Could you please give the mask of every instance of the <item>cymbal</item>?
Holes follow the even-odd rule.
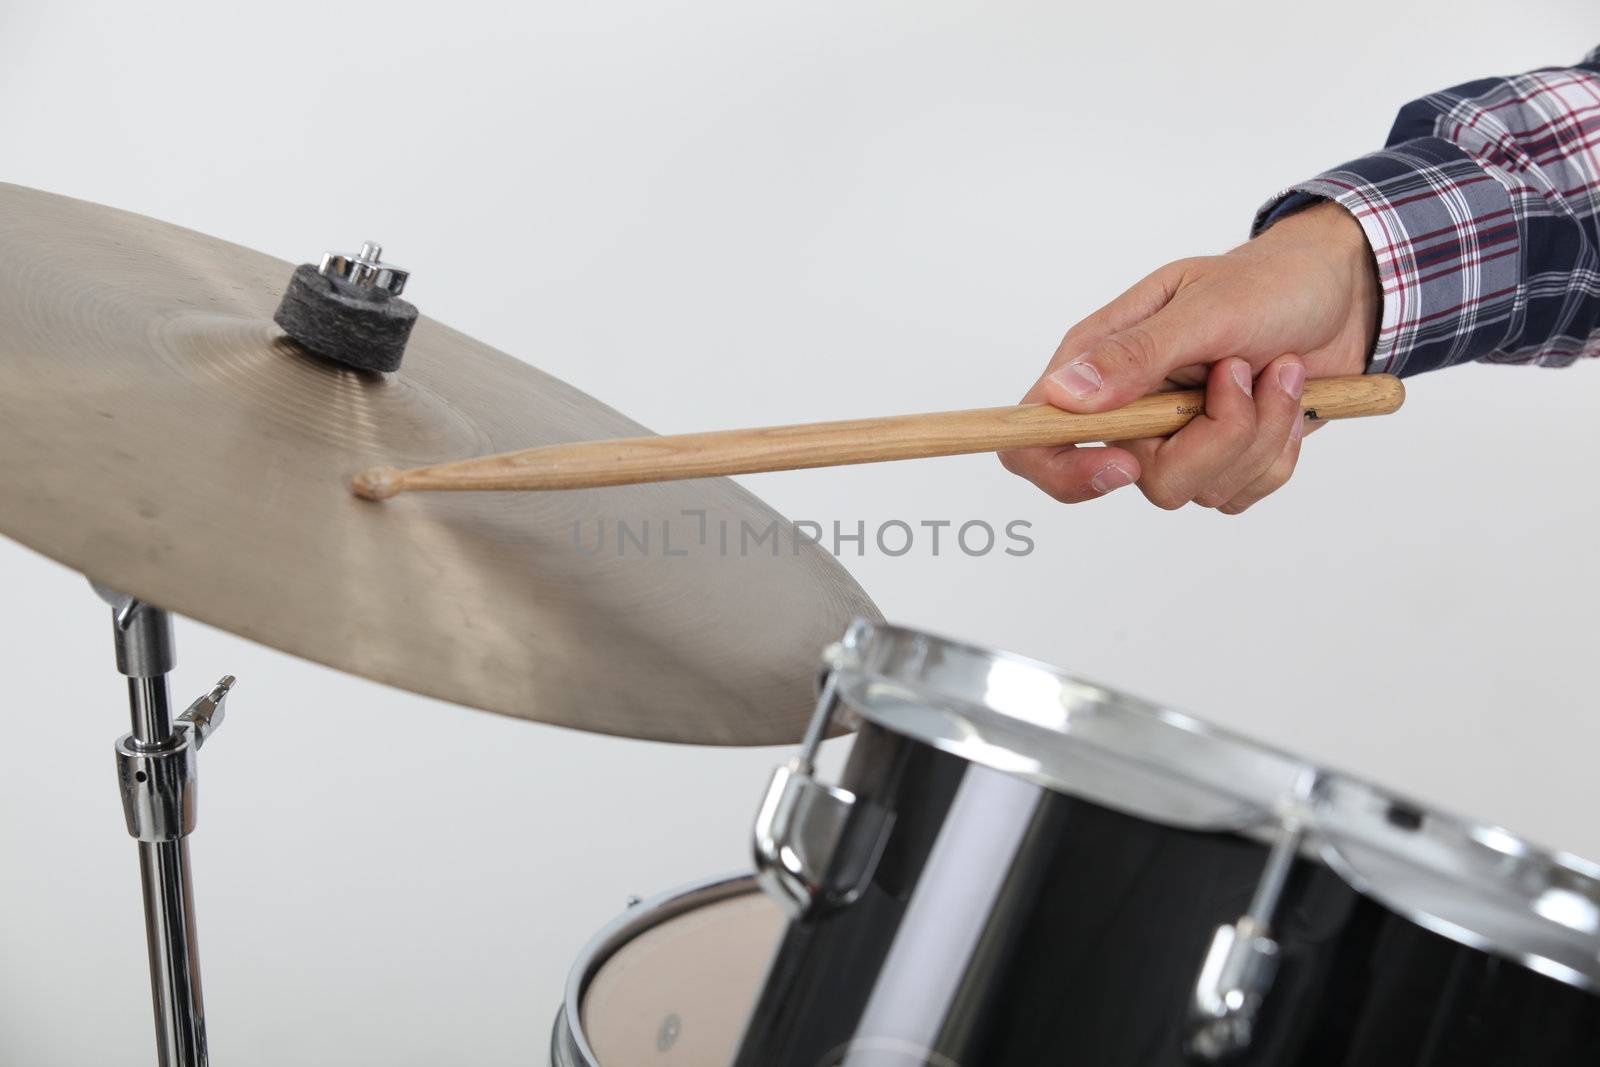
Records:
[[[819,651],[856,615],[877,616],[871,601],[839,564],[753,496],[725,478],[542,494],[418,494],[380,506],[350,495],[348,474],[374,464],[405,464],[649,431],[560,380],[423,316],[416,322],[402,367],[391,376],[353,370],[307,353],[271,322],[293,266],[270,256],[149,218],[17,186],[0,186],[0,532],[121,592],[318,663],[446,701],[566,727],[657,740],[727,745],[794,742],[810,716]]]

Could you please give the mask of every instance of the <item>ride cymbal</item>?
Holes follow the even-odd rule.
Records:
[[[316,662],[451,702],[582,730],[678,742],[759,745],[795,741],[812,711],[816,655],[856,615],[876,616],[872,603],[841,566],[749,493],[723,479],[542,494],[427,494],[375,506],[350,495],[347,474],[373,464],[406,464],[648,431],[577,389],[425,317],[417,319],[401,369],[390,376],[354,370],[309,354],[271,322],[293,267],[272,257],[153,219],[21,187],[0,184],[0,532],[107,585],[157,605]]]

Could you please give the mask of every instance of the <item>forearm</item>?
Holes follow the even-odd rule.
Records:
[[[1600,51],[1580,66],[1475,82],[1424,98],[1402,108],[1385,149],[1328,171],[1273,200],[1256,219],[1257,233],[1312,198],[1338,201],[1360,223],[1373,252],[1382,292],[1381,319],[1368,369],[1408,375],[1475,359],[1560,366],[1600,350],[1600,62]]]

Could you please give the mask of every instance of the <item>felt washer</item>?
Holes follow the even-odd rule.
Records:
[[[399,368],[411,330],[418,314],[416,307],[384,288],[356,283],[323,273],[312,264],[302,264],[295,270],[273,319],[293,339],[317,354],[360,370],[390,372]]]

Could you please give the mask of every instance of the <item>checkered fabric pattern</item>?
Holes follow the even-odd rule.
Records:
[[[1600,54],[1599,48],[1577,66],[1475,81],[1413,101],[1401,110],[1384,149],[1334,168],[1275,197],[1257,215],[1252,233],[1317,199],[1332,199],[1348,209],[1364,229],[1377,263],[1383,296],[1382,318],[1368,371],[1408,375],[1473,360],[1558,366],[1600,354]]]

